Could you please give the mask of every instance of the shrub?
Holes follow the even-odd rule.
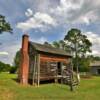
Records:
[[[17,68],[14,66],[11,67],[9,72],[11,73],[15,73]]]

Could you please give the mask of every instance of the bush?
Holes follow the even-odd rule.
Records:
[[[89,67],[87,66],[80,66],[79,69],[80,72],[89,72]]]
[[[9,72],[11,73],[15,73],[16,71],[16,67],[13,66],[11,67]]]
[[[80,75],[81,78],[92,78],[92,77],[91,73],[87,72],[81,72]]]

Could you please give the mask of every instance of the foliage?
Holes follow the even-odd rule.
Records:
[[[79,58],[78,56],[78,62],[79,72],[89,72],[90,71],[90,67],[89,67],[91,60],[89,57],[83,58]],[[76,60],[74,57],[73,62],[75,65]],[[74,65],[74,70],[76,70],[76,67]]]
[[[15,73],[17,69],[16,68],[15,66],[11,66],[10,64],[6,64],[0,61],[0,72],[6,72]]]
[[[60,47],[59,41],[55,41],[52,43],[53,47],[57,48],[61,48]]]
[[[76,68],[77,74],[79,69],[78,67],[81,66],[80,68],[84,68],[82,67],[83,65],[86,69],[86,64],[85,60],[86,58],[86,54],[87,52],[91,52],[91,48],[92,44],[88,39],[87,36],[83,35],[79,29],[71,29],[70,31],[69,29],[67,36],[66,34],[64,39],[68,45],[69,45],[72,50],[74,58],[74,65]]]
[[[70,52],[70,47],[66,44],[64,40],[58,40],[60,41],[56,41],[52,42],[52,46],[56,48],[62,49],[68,52]]]
[[[21,51],[19,51],[21,50],[17,51],[15,56],[14,59],[14,63],[12,67],[11,68],[10,73],[14,73],[17,72],[20,65],[20,61]]]
[[[82,72],[89,72],[91,68],[90,65],[90,63],[94,61],[95,60],[91,59],[92,58],[88,55],[85,57],[79,57],[78,59],[78,63],[79,71]]]
[[[69,29],[67,36],[66,34],[64,40],[69,44],[71,45],[68,45],[72,48],[73,52],[77,53],[76,52],[78,53],[78,56],[86,56],[84,55],[88,52],[91,52],[91,48],[89,48],[93,45],[92,44],[88,39],[86,35],[83,35],[79,29],[71,29],[70,31]]]
[[[5,20],[5,16],[0,15],[0,34],[2,34],[4,32],[8,32],[12,33],[12,29],[9,23]],[[9,71],[10,69],[10,65],[8,64],[6,64],[0,61],[0,72],[3,71],[4,72],[5,71]],[[0,45],[2,44],[1,42]]]
[[[45,40],[44,45],[49,46],[51,46],[51,44],[46,41]]]
[[[2,34],[4,32],[8,32],[12,33],[12,29],[9,23],[5,20],[5,16],[0,15],[0,34]]]
[[[14,66],[11,66],[9,72],[11,73],[15,73],[17,70],[18,69]]]
[[[88,57],[90,57],[92,61],[100,61],[100,56],[95,56],[91,55]]]
[[[53,47],[62,49],[66,51],[71,53],[72,50],[73,54],[73,62],[74,68],[77,72],[78,70],[79,69],[79,71],[89,71],[89,67],[88,67],[90,62],[90,58],[86,56],[87,51],[88,52],[91,52],[91,49],[92,43],[88,40],[87,36],[83,35],[79,29],[73,29],[69,30],[67,35],[65,35],[64,40],[56,41],[55,40],[52,44]],[[79,68],[77,68],[78,66]]]
[[[21,55],[20,51],[21,50],[17,51],[14,59],[14,65],[16,68],[17,69],[20,65],[20,55]]]
[[[9,72],[10,71],[11,65],[10,64],[6,64],[0,61],[0,72]]]

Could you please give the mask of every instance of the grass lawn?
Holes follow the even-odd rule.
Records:
[[[72,92],[70,91],[68,86],[67,85],[55,84],[48,84],[40,85],[40,87],[34,87],[30,85],[26,86],[23,86],[17,83],[13,80],[16,78],[16,75],[4,73],[0,73],[0,100],[100,100],[100,77],[94,77],[90,79],[84,79],[84,80],[82,79],[80,84],[77,88],[76,86],[74,92]]]

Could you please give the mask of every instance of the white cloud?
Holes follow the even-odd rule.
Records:
[[[72,24],[84,24],[88,25],[95,22],[99,22],[100,18],[100,11],[99,13],[100,5],[100,0],[92,0],[92,3],[91,0],[46,0],[40,1],[42,0],[38,0],[31,3],[38,6],[35,7],[35,9],[31,4],[31,8],[33,9],[28,8],[26,12],[25,13],[26,16],[29,17],[26,21],[22,22],[19,22],[17,25],[17,27],[25,31],[27,30],[34,29],[39,29],[41,30],[45,28],[46,29],[48,25],[49,27],[52,26],[60,25],[64,24],[65,25],[69,23]],[[33,15],[33,11],[35,12]]]
[[[54,19],[49,15],[45,13],[42,13],[38,12],[34,15],[34,19],[35,19],[41,23],[50,24],[48,25],[53,25],[54,26],[56,24]]]
[[[48,27],[51,26],[56,26],[56,22],[55,19],[53,19],[50,15],[46,13],[36,12],[33,16],[28,18],[28,20],[25,20],[27,21],[17,23],[17,28],[19,28],[23,30],[24,31],[32,29],[40,29],[40,30],[47,27],[48,25]],[[30,9],[28,9],[26,13],[27,16],[29,16],[33,14],[32,10]]]
[[[24,31],[29,30],[33,28],[33,29],[38,28],[42,28],[44,26],[39,22],[37,21],[32,17],[30,18],[26,21],[24,22],[20,22],[17,24],[17,28],[22,29]]]
[[[87,35],[89,40],[93,43],[97,45],[100,45],[100,36],[99,35],[92,32],[86,32],[85,34]]]
[[[85,33],[84,33],[92,43],[92,52],[93,50],[92,54],[98,56],[100,56],[100,35],[96,34],[92,32],[87,32]]]
[[[98,0],[97,1],[93,0],[92,1],[91,3],[91,0],[60,0],[60,1],[59,5],[54,8],[51,8],[50,11],[55,17],[57,20],[58,18],[59,23],[64,23],[64,24],[66,23],[75,24],[79,23],[77,24],[83,24],[81,23],[89,25],[91,22],[95,22],[99,20],[100,19],[100,15],[99,11],[100,7],[100,1]]]
[[[5,51],[1,52],[0,51],[0,55],[8,55],[8,52],[3,52]]]
[[[3,51],[7,50],[5,51],[7,52],[0,52],[1,57],[0,55],[0,61],[2,61],[6,63],[12,64],[14,62],[14,58],[16,53],[20,48],[21,46],[20,45],[22,44],[17,43],[16,45],[15,43],[10,45],[9,43],[8,47],[6,44],[3,44],[2,49]]]
[[[59,22],[63,23],[71,21],[69,22],[72,22],[74,18],[74,16],[72,20],[69,20],[73,15],[74,14],[73,11],[76,11],[74,12],[79,11],[83,4],[83,0],[75,0],[78,2],[76,2],[73,0],[60,0],[60,4],[55,8],[51,8],[50,11],[52,14],[58,18]]]
[[[76,10],[80,8],[83,2],[83,0],[76,0],[79,2],[76,3],[72,1],[74,0],[60,0],[60,5],[57,6],[56,9],[51,9],[51,12],[60,14],[68,13],[69,10]],[[57,12],[55,12],[55,11],[56,11]]]
[[[98,50],[93,50],[92,54],[95,56],[100,56],[100,55]]]
[[[48,40],[44,37],[42,37],[36,41],[39,43],[43,43],[42,44]]]
[[[26,16],[28,17],[33,16],[33,12],[29,7],[25,13]]]
[[[11,43],[7,45],[7,44],[0,45],[2,46],[2,52],[0,52],[0,61],[2,61],[6,63],[13,64],[15,55],[17,51],[21,48],[21,41],[17,43],[12,43],[11,45]],[[47,42],[47,39],[46,38],[42,36],[42,37],[36,39],[36,38],[29,37],[31,41],[43,44],[46,40]],[[5,50],[6,50],[6,51],[5,52]]]
[[[81,23],[79,24],[84,23],[88,25],[92,22],[95,22],[98,18],[98,16],[92,11],[91,11],[87,13],[86,14],[81,16],[74,22],[79,23]]]
[[[47,41],[48,40],[44,37],[41,37],[37,39],[31,39],[31,41],[43,44],[43,43]]]

